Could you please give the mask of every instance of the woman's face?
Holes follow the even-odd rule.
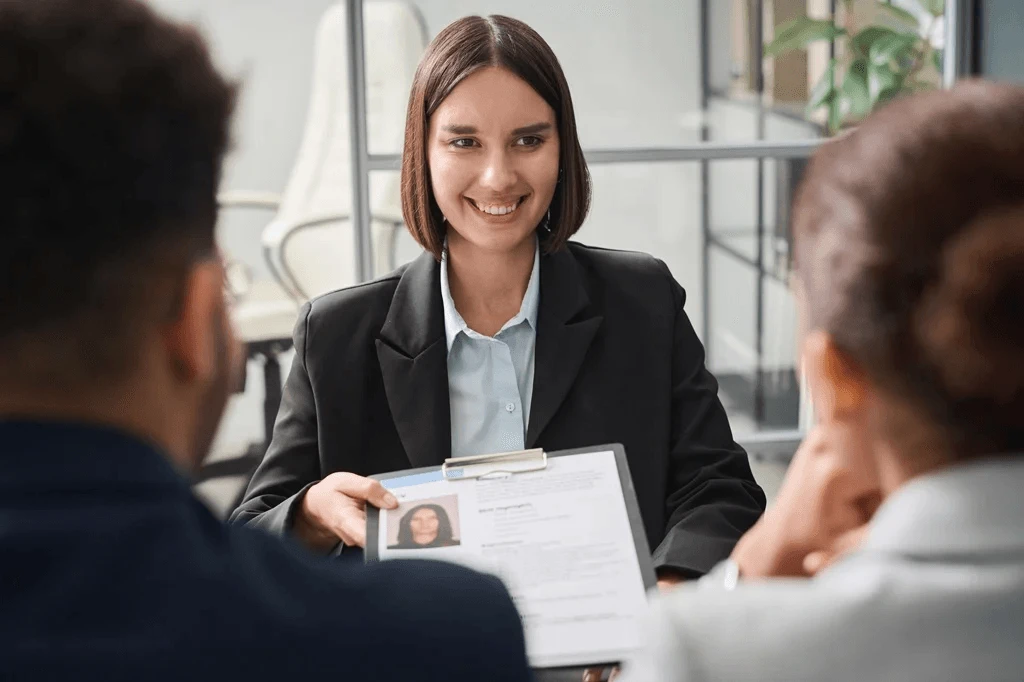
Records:
[[[425,508],[415,512],[410,521],[410,528],[412,533],[413,541],[417,544],[429,544],[437,538],[439,522],[436,512],[434,510]]]
[[[510,252],[528,242],[549,208],[559,176],[559,140],[555,112],[529,85],[505,69],[488,67],[474,73],[461,82],[433,113],[429,122],[427,153],[434,198],[449,223],[449,243],[460,240],[487,251]]]

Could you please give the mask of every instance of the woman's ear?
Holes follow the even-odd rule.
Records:
[[[842,350],[838,348],[829,334],[820,330],[812,330],[804,336],[802,362],[813,401],[814,414],[820,422],[848,421],[862,416],[866,406],[867,388],[862,372]]]

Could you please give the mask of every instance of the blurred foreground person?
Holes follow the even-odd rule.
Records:
[[[826,144],[815,154],[794,206],[796,270],[803,325],[803,355],[819,424],[794,458],[776,502],[738,544],[731,558],[699,583],[674,591],[657,605],[650,622],[649,649],[624,670],[628,682],[783,680],[1020,680],[1024,675],[1024,392],[1024,88],[966,81],[949,91],[924,94],[890,104],[843,138]]]
[[[445,564],[400,561],[371,568],[318,562],[299,548],[249,528],[225,529],[192,495],[186,477],[208,450],[241,361],[225,308],[223,268],[214,246],[215,198],[236,90],[213,69],[206,47],[193,30],[164,21],[135,0],[0,0],[0,437],[0,679],[206,680],[291,679],[410,680],[528,680],[520,618],[498,580]]]

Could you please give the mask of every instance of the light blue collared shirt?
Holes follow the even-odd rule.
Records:
[[[519,313],[509,320],[494,337],[484,336],[469,328],[455,306],[450,291],[447,266],[447,251],[442,255],[440,280],[448,354],[447,360],[451,424],[451,456],[455,457],[523,450],[532,399],[535,364],[535,343],[540,291],[539,244],[536,248],[532,272]]]

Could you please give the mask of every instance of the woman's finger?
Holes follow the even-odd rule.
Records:
[[[868,523],[839,536],[828,549],[812,552],[804,557],[803,566],[806,573],[812,576],[832,565],[837,561],[855,550],[861,545],[868,530]]]
[[[347,472],[331,475],[337,477],[334,483],[334,489],[352,499],[370,502],[379,508],[390,509],[398,506],[398,501],[392,494],[387,491],[379,481]]]
[[[338,519],[339,535],[346,545],[358,547],[365,547],[366,537],[366,513],[360,509],[350,508],[344,510]]]
[[[398,507],[398,500],[389,492],[384,488],[380,481],[372,479],[366,479],[365,488],[361,491],[364,495],[363,499],[377,507],[383,509],[392,509]]]
[[[828,565],[829,561],[829,553],[824,551],[818,551],[808,554],[803,561],[803,567],[806,574],[810,576],[814,576]]]

